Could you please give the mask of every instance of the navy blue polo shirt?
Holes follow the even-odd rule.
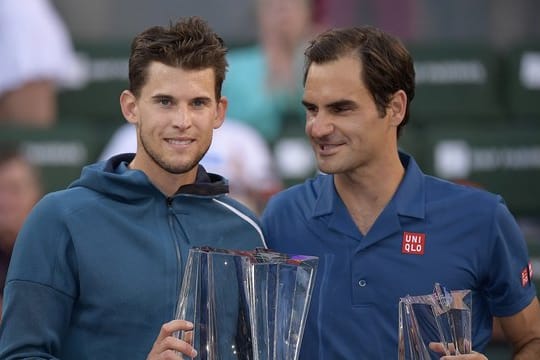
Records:
[[[527,271],[529,262],[526,244],[519,228],[500,196],[481,190],[449,182],[423,174],[412,157],[400,152],[401,160],[406,170],[403,180],[393,197],[365,236],[360,233],[335,189],[332,175],[321,175],[288,189],[273,197],[267,206],[262,218],[268,248],[287,253],[319,256],[320,261],[300,354],[302,360],[325,359],[398,359],[398,306],[400,298],[409,295],[432,294],[434,283],[440,283],[450,290],[471,289],[473,302],[472,334],[474,351],[482,351],[491,336],[492,316],[507,316],[515,314],[527,306],[537,294],[532,282],[523,280],[523,270]]]

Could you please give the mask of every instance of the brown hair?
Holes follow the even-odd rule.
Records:
[[[353,55],[359,59],[363,67],[361,79],[373,97],[380,115],[384,117],[392,95],[399,90],[403,90],[407,96],[407,106],[405,115],[403,120],[396,130],[398,138],[409,119],[409,107],[415,93],[415,72],[412,57],[402,43],[396,38],[372,26],[363,26],[340,29],[332,29],[322,33],[312,40],[305,52],[304,86],[309,68],[312,63],[320,64],[334,61],[344,56]]]
[[[227,49],[223,41],[208,25],[204,20],[198,17],[189,17],[170,24],[167,28],[159,26],[149,28],[135,37],[131,46],[131,54],[129,60],[129,73],[130,91],[136,96],[140,96],[140,91],[147,79],[147,70],[151,62],[156,61],[171,66],[180,67],[190,70],[200,70],[208,68],[213,68],[215,75],[215,93],[218,100],[221,96],[221,90],[228,64],[226,58]]]

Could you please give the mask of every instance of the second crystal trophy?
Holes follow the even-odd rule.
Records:
[[[284,254],[261,248],[250,251],[225,250],[202,247],[190,249],[178,305],[177,318],[194,322],[194,330],[180,333],[176,335],[191,343],[198,352],[197,358],[204,360],[297,360],[318,262],[318,257]]]
[[[401,299],[399,305],[399,360],[421,360],[438,359],[443,355],[452,355],[467,354],[471,352],[471,316],[472,302],[470,290],[463,290],[449,291],[436,282],[433,294],[417,296],[407,296]],[[430,348],[429,343],[438,343],[439,353]]]

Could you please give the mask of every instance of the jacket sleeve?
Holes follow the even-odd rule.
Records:
[[[62,345],[62,338],[67,335],[74,300],[77,295],[76,264],[74,251],[69,232],[64,220],[65,216],[57,204],[61,202],[46,196],[31,212],[16,241],[8,272],[4,294],[3,315],[0,331],[0,359],[10,360],[27,358],[40,359],[54,359],[60,356]]]

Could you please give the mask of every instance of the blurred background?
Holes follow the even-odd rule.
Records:
[[[0,142],[15,143],[31,163],[39,168],[44,193],[63,188],[78,176],[82,166],[98,160],[124,123],[118,104],[119,93],[127,87],[127,62],[131,38],[149,26],[164,25],[182,16],[201,15],[223,37],[230,49],[230,69],[223,92],[231,101],[230,121],[246,124],[265,146],[268,153],[253,151],[263,157],[269,174],[266,188],[245,190],[251,195],[256,192],[255,211],[261,211],[267,198],[276,191],[313,175],[316,171],[310,149],[303,133],[303,113],[299,103],[302,49],[311,35],[327,27],[372,24],[401,38],[414,56],[417,75],[417,94],[412,106],[411,120],[401,140],[401,148],[414,155],[425,172],[501,194],[519,221],[529,244],[535,268],[540,270],[540,105],[540,0],[311,0],[209,0],[187,1],[163,0],[109,0],[73,1],[3,0],[0,4],[0,90]],[[41,65],[50,60],[50,69],[38,76],[40,82],[29,87],[30,75],[20,75],[26,83],[16,84],[16,66],[32,69],[32,61]],[[229,177],[235,178],[246,152],[240,148],[236,155]],[[509,358],[504,344],[493,343],[491,357]],[[40,108],[38,98],[49,90],[43,98],[53,102]],[[249,186],[249,170],[237,182]],[[50,20],[36,21],[44,11]],[[231,142],[242,143],[246,139],[232,137]],[[23,92],[22,101],[15,99],[18,91]],[[32,10],[36,3],[43,3],[40,9]],[[41,109],[37,115],[28,112]],[[134,150],[125,144],[125,151]],[[260,162],[255,158],[246,162]]]

